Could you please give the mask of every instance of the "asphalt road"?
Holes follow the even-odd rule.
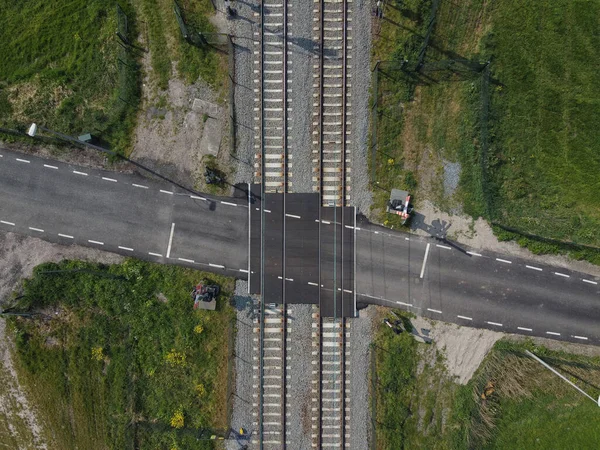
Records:
[[[600,279],[593,276],[486,251],[476,252],[462,245],[460,249],[452,243],[396,232],[364,222],[357,227],[357,294],[359,302],[379,304],[403,309],[434,319],[499,331],[596,344],[600,343]]]
[[[105,250],[156,262],[179,264],[247,279],[249,268],[248,199],[219,198],[182,191],[163,181],[155,181],[133,174],[125,174],[80,167],[0,149],[0,229],[34,236],[53,242],[99,247]],[[467,248],[457,248],[453,244],[392,231],[363,221],[356,227],[356,290],[358,302],[402,308],[424,316],[464,325],[600,345],[600,278],[489,252],[474,252]],[[307,292],[315,286],[299,275],[287,288]],[[297,262],[289,270],[297,270],[302,265]]]
[[[35,236],[53,242],[100,247],[104,250],[163,263],[170,262],[246,277],[248,266],[248,205],[245,199],[221,198],[191,194],[162,181],[158,182],[133,174],[125,174],[80,167],[0,149],[0,229]]]

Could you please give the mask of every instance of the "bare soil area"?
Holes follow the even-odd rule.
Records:
[[[19,381],[12,358],[14,345],[10,335],[6,329],[6,321],[0,317],[0,380],[3,386],[0,390],[0,443],[6,443],[6,448],[31,449],[47,449],[51,443],[46,441],[47,433],[43,433],[42,423],[31,403],[24,388]],[[121,262],[124,258],[115,254],[78,246],[64,246],[50,243],[34,238],[11,233],[0,233],[0,308],[6,306],[14,291],[18,290],[22,279],[31,276],[33,268],[40,263],[52,261],[56,262],[66,259],[77,259],[111,264]]]
[[[142,89],[142,102],[138,116],[131,158],[170,178],[190,187],[201,189],[205,187],[203,178],[205,159],[209,154],[217,160],[219,167],[229,167],[227,109],[219,99],[219,95],[201,79],[188,86],[178,75],[174,65],[172,69],[172,76],[165,91],[158,90],[151,81],[150,55],[146,54],[143,59],[143,66],[146,72]]]
[[[460,384],[466,384],[471,378],[488,352],[496,342],[506,334],[488,330],[464,327],[453,324],[431,320],[418,316],[411,320],[414,335],[420,340],[431,343],[436,349],[445,355],[445,364],[449,374]],[[430,352],[434,356],[437,352]]]

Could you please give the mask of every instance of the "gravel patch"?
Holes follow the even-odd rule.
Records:
[[[370,344],[373,338],[373,322],[377,313],[375,305],[359,311],[359,318],[351,319],[350,338],[349,342],[350,348],[350,435],[349,441],[351,449],[368,449],[370,444],[371,422],[369,382],[371,368],[370,361]]]
[[[258,113],[254,111],[255,104],[253,62],[253,52],[255,48],[253,44],[253,32],[260,29],[258,21],[253,12],[260,12],[260,3],[256,0],[250,1],[239,1],[232,3],[237,11],[237,18],[229,20],[229,31],[234,36],[235,62],[235,76],[234,95],[236,134],[236,153],[234,157],[237,161],[237,169],[234,179],[236,183],[247,183],[253,181],[254,165],[255,117]],[[223,1],[217,0],[217,8],[223,11]]]
[[[369,177],[367,160],[368,152],[370,112],[369,103],[371,87],[371,2],[367,0],[355,0],[352,4],[352,43],[351,60],[352,68],[350,72],[352,76],[351,97],[351,140],[352,157],[351,168],[351,191],[350,204],[357,207],[358,212],[369,214],[372,202],[372,196],[369,186]]]
[[[292,71],[288,76],[288,90],[291,86],[291,91],[288,95],[288,106],[292,108],[288,113],[288,150],[289,160],[292,164],[291,173],[292,188],[290,192],[301,193],[312,193],[312,146],[313,95],[316,91],[313,87],[313,65],[318,63],[318,55],[313,38],[313,13],[314,3],[310,1],[294,1],[289,8],[293,18],[289,25],[288,48],[291,53],[288,58],[288,64]]]
[[[291,305],[288,309],[292,321],[289,325],[287,354],[288,358],[288,374],[287,397],[288,401],[287,406],[288,421],[287,426],[287,442],[291,448],[302,450],[311,450],[312,438],[311,431],[312,423],[311,419],[312,397],[312,354],[312,320],[313,305]]]
[[[254,336],[253,329],[254,325],[253,320],[256,309],[256,299],[247,293],[248,288],[247,281],[237,279],[234,299],[234,303],[237,310],[237,329],[235,347],[235,389],[233,393],[233,405],[231,423],[231,428],[236,434],[242,428],[246,430],[246,436],[251,436],[254,429],[253,423],[255,420],[253,404],[253,395],[256,391],[253,387],[253,340]],[[226,442],[226,449],[235,450],[243,448],[250,441],[246,438],[236,435]]]
[[[457,162],[455,163],[443,160],[444,174],[444,194],[451,197],[458,186],[461,169],[461,165]]]

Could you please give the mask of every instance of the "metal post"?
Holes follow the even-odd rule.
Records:
[[[590,399],[600,407],[600,397],[596,400],[576,385],[561,374],[542,360],[528,350],[524,352],[535,360],[554,373],[573,387],[581,393]]]

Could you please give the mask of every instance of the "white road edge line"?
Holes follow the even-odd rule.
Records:
[[[441,248],[442,248],[446,249],[451,250],[451,247],[438,244],[436,244],[436,247]]]
[[[149,189],[149,187],[147,186],[137,184],[133,183],[132,182],[132,186],[145,189]]]
[[[301,216],[291,214],[287,214],[286,212],[285,216],[288,217],[292,218],[301,219]]]
[[[99,241],[92,240],[88,240],[89,243],[100,245],[104,245],[104,243]]]
[[[570,275],[557,272],[554,272],[555,275],[560,276],[567,278],[570,278]]]
[[[422,267],[420,274],[420,278],[422,279],[423,278],[427,260],[429,251],[430,249],[430,243],[427,244],[427,245],[425,254],[423,262]]]
[[[435,313],[442,314],[442,311],[429,308],[427,308],[427,311],[433,312]]]
[[[237,204],[229,202],[221,201],[221,204],[225,205],[232,206],[236,207],[237,205]]]
[[[172,245],[173,235],[174,233],[175,223],[172,223],[169,240],[167,250],[166,257],[169,258],[170,256]]]
[[[45,164],[43,166],[50,169],[58,170],[58,167],[56,166]]]
[[[88,176],[88,173],[78,171],[74,170],[73,169],[72,173],[85,176]]]
[[[546,331],[546,334],[560,336],[561,334],[556,332]]]
[[[467,251],[467,254],[474,256],[482,257],[482,255],[481,254],[469,251]]]
[[[112,178],[104,177],[102,177],[102,180],[114,182],[117,182],[117,180]]]
[[[64,234],[58,233],[58,236],[65,238],[74,239],[74,237],[73,236]]]
[[[16,161],[26,163],[30,163],[30,161],[28,160],[17,158],[16,157]]]
[[[538,271],[544,271],[542,270],[544,269],[533,266],[526,265],[525,267],[529,269],[535,270]]]
[[[500,258],[494,258],[498,261],[503,263],[512,264],[512,261],[505,260]]]
[[[172,195],[175,193],[171,191],[162,190],[161,188],[160,192],[163,193],[167,194]]]
[[[10,222],[2,220],[0,220],[0,223],[7,224],[5,225],[15,226],[15,223]]]
[[[45,230],[33,227],[28,227],[30,230],[39,232],[43,233],[44,231]]]
[[[118,246],[119,249],[130,251],[134,251],[134,249],[132,248],[122,246]]]
[[[193,263],[196,261],[184,258],[179,258],[177,259],[183,262],[192,263]]]
[[[588,338],[586,337],[574,335],[571,336],[574,338],[584,340],[588,340]]]
[[[530,328],[521,327],[517,327],[518,330],[527,331],[531,332],[534,331]]]
[[[225,267],[226,266],[210,263],[209,262],[209,266],[212,267],[224,269]]]
[[[597,282],[585,279],[582,279],[582,281],[587,283],[596,285],[598,284]]]
[[[487,321],[486,322],[486,323],[492,325],[501,327],[504,326],[500,323],[493,322]]]
[[[457,315],[457,319],[458,318],[471,321],[474,320],[470,317],[459,315]]]
[[[148,252],[149,255],[159,257],[163,257],[163,255],[161,254],[150,252]]]

